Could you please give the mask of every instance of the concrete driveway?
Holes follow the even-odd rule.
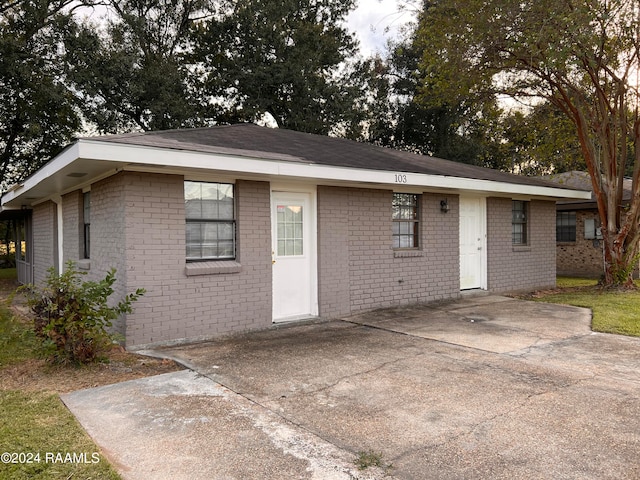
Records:
[[[640,340],[590,332],[590,312],[584,309],[487,296],[428,306],[381,310],[336,321],[301,324],[204,343],[155,350],[149,354],[177,359],[191,370],[71,393],[62,398],[125,479],[370,479],[375,478],[436,479],[640,479]],[[359,470],[353,462],[371,452],[378,465]]]

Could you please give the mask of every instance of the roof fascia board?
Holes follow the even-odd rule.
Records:
[[[116,143],[81,138],[26,180],[18,187],[6,193],[2,200],[2,204],[7,203],[73,163],[76,159],[98,160],[116,163],[120,166],[132,164],[138,167],[145,167],[191,169],[281,177],[355,183],[361,184],[386,185],[393,188],[419,187],[501,194],[512,194],[554,198],[583,199],[590,198],[590,192],[547,187],[524,185],[469,178],[402,172],[371,170],[312,164],[303,161],[269,160],[259,159],[238,155],[209,153]]]
[[[11,189],[2,196],[2,204],[7,203],[37,185],[41,182],[75,161],[78,157],[80,148],[78,140],[68,147],[62,152],[17,186]]]
[[[257,174],[305,179],[316,179],[402,186],[427,187],[468,191],[562,198],[572,198],[581,199],[590,198],[590,193],[567,189],[525,185],[457,177],[401,172],[360,169],[312,164],[303,162],[264,160],[226,154],[216,154],[143,146],[102,142],[93,140],[81,140],[81,154],[83,158],[106,160],[160,167],[166,166],[210,170],[219,170],[238,173]],[[153,151],[153,155],[140,155],[142,151]]]

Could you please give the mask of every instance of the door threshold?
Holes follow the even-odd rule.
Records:
[[[474,288],[470,289],[465,289],[460,291],[460,295],[463,297],[484,296],[489,295],[489,293],[487,290],[480,288]]]
[[[300,315],[296,315],[277,319],[273,319],[272,324],[279,324],[293,322],[308,320],[316,320],[320,317],[310,314],[302,314]]]

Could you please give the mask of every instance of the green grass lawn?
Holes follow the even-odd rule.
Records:
[[[640,291],[611,291],[603,290],[597,287],[597,280],[559,277],[557,281],[558,289],[552,292],[540,292],[536,296],[535,300],[553,303],[560,303],[589,308],[593,311],[592,327],[593,331],[640,337]]]
[[[39,479],[43,480],[76,479],[120,479],[119,475],[115,472],[96,446],[62,403],[57,394],[42,392],[0,391],[0,452],[23,454],[13,459],[17,463],[7,463],[5,458],[0,464],[0,479]]]
[[[0,479],[46,480],[73,479],[116,479],[120,478],[73,416],[62,403],[57,393],[48,391],[16,390],[2,387],[0,391],[0,453],[2,457],[0,464]],[[0,377],[11,374],[11,367],[35,358],[34,349],[36,339],[24,321],[18,320],[6,306],[0,304]],[[6,453],[15,453],[14,458],[6,459]]]

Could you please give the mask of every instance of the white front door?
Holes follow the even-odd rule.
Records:
[[[460,196],[460,219],[459,223],[460,231],[460,290],[486,288],[486,247],[486,240],[485,199],[480,197],[464,197]]]
[[[273,322],[293,320],[313,316],[315,307],[314,291],[315,287],[314,275],[315,243],[312,238],[313,230],[312,194],[308,193],[288,192],[272,192],[272,236],[273,290]]]

